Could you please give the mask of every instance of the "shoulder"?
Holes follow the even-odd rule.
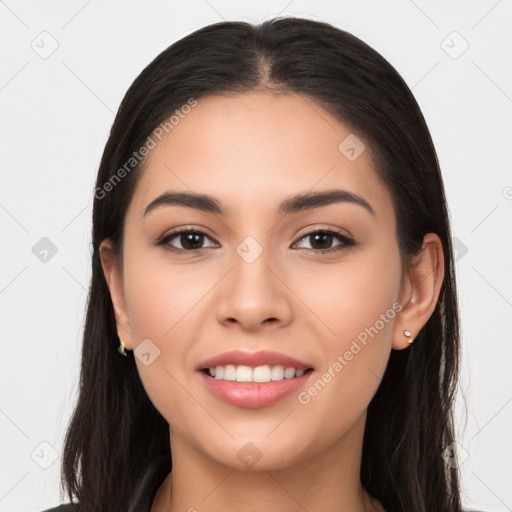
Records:
[[[79,510],[79,505],[77,504],[70,503],[68,504],[63,504],[53,508],[42,511],[43,512],[78,512]]]

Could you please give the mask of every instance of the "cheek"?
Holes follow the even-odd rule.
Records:
[[[375,338],[384,339],[391,332],[396,314],[396,302],[399,296],[400,270],[399,263],[394,264],[392,260],[386,260],[385,265],[380,262],[362,262],[352,268],[350,273],[344,276],[341,286],[339,319],[336,325],[342,340],[357,338],[364,343],[365,335],[370,330]]]
[[[380,338],[389,338],[397,311],[397,302],[400,290],[401,268],[398,250],[391,247],[389,251],[363,251],[340,263],[316,267],[312,279],[297,281],[297,293],[316,316],[308,316],[313,319],[318,317],[322,335],[321,339],[326,341],[325,350],[330,353],[334,350],[342,350],[350,345],[350,341],[358,337],[363,341],[369,328],[375,336],[373,327],[377,328]],[[308,269],[302,269],[301,275],[307,275]]]
[[[143,359],[135,358],[138,371],[145,389],[150,399],[160,413],[170,422],[170,410],[174,418],[187,416],[187,407],[183,406],[190,403],[190,397],[184,389],[189,361],[187,356],[198,335],[198,314],[201,310],[202,301],[218,279],[212,272],[199,265],[170,265],[166,260],[165,255],[154,255],[159,250],[155,249],[145,255],[133,253],[125,260],[124,281],[125,285],[126,305],[135,348],[144,340],[148,347],[150,364],[144,364]]]
[[[401,306],[398,302],[401,272],[398,250],[393,248],[388,254],[368,252],[347,265],[340,265],[335,269],[326,267],[324,272],[315,272],[316,294],[310,293],[308,297],[314,311],[319,311],[323,325],[317,334],[318,349],[322,354],[322,365],[317,378],[298,402],[307,406],[312,414],[332,422],[334,430],[350,420],[347,416],[348,410],[351,420],[365,409],[376,391],[386,368],[392,345],[393,325]]]
[[[197,326],[194,320],[194,310],[215,284],[217,277],[212,274],[212,269],[205,266],[192,264],[182,265],[171,264],[166,257],[163,249],[153,249],[137,259],[128,260],[125,272],[125,283],[126,303],[132,331],[139,339],[136,343],[144,338],[154,339],[164,346],[169,344],[176,338],[178,333],[190,335]]]

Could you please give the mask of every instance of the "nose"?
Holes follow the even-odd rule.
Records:
[[[218,290],[217,313],[217,320],[229,328],[233,328],[237,326],[247,332],[255,331],[263,329],[273,329],[283,327],[291,321],[292,315],[292,308],[290,300],[293,295],[287,286],[285,273],[276,258],[270,258],[270,251],[263,250],[253,261],[244,254],[242,250],[234,255],[231,270],[220,285]]]

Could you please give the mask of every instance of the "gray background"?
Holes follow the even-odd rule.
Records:
[[[0,0],[1,41],[0,94],[1,121],[0,154],[0,327],[0,512],[29,512],[59,504],[59,462],[65,430],[76,396],[84,312],[90,269],[90,230],[94,179],[113,118],[124,93],[138,73],[164,48],[197,28],[225,19],[257,22],[279,15],[296,15],[326,21],[355,34],[379,51],[394,65],[412,89],[422,109],[434,139],[444,177],[458,252],[457,263],[463,332],[463,366],[457,413],[458,442],[461,446],[464,501],[467,507],[499,512],[512,509],[512,445],[510,433],[512,410],[510,319],[512,304],[511,272],[512,232],[509,221],[512,207],[512,178],[511,173],[512,61],[511,0],[450,2],[416,1],[278,1],[240,2],[217,0],[122,2],[92,0],[47,2]],[[468,415],[462,414],[463,395],[467,398]]]

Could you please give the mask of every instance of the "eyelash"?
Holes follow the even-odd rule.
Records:
[[[339,245],[329,249],[303,249],[307,251],[311,251],[316,254],[323,254],[337,252],[345,248],[351,247],[355,245],[355,241],[342,233],[331,229],[315,229],[304,234],[296,241],[299,242],[308,237],[317,234],[333,235],[342,243]],[[203,231],[193,228],[185,228],[164,235],[157,240],[153,245],[160,246],[168,245],[171,240],[179,235],[190,233],[202,235],[211,238]],[[205,249],[213,249],[213,247],[188,250],[169,246],[165,249],[178,253],[196,253]]]

